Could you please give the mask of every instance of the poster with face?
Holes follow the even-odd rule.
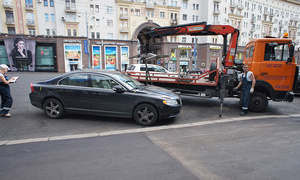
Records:
[[[36,44],[35,40],[26,40],[25,38],[19,37],[18,38],[12,39],[8,39],[4,40],[6,49],[8,56],[9,64],[12,72],[13,71],[35,71],[35,48]]]
[[[116,57],[117,58],[116,46],[106,46],[105,49],[105,69],[110,70],[115,70],[117,68],[116,63],[117,65],[116,59],[117,61]]]

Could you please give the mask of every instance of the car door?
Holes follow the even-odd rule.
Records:
[[[92,88],[91,97],[91,104],[92,110],[93,112],[111,116],[121,116],[121,117],[125,115],[127,116],[130,114],[128,104],[128,97],[126,93],[118,93],[112,89],[114,85],[119,85],[119,83],[110,77],[108,76],[96,74],[92,74],[91,77]]]
[[[63,103],[66,110],[78,111],[90,111],[91,108],[90,103],[90,96],[88,84],[89,74],[87,73],[79,73],[77,74],[72,74],[60,80],[57,87],[56,92]]]
[[[276,46],[269,46],[269,44],[265,44],[265,49],[264,60],[261,65],[261,78],[269,81],[275,90],[285,90],[292,89],[292,85],[294,74],[293,70],[292,72],[290,63],[286,63],[289,56],[289,44],[287,43],[281,43],[283,44],[279,44]]]

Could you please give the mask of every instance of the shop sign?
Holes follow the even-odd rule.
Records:
[[[192,46],[190,45],[178,45],[178,49],[192,49]]]
[[[65,43],[81,43],[81,40],[64,40]]]
[[[217,49],[218,50],[222,48],[220,46],[210,45],[210,49]]]
[[[180,65],[188,65],[188,61],[180,61]]]
[[[78,64],[78,61],[69,61],[70,66],[71,65],[76,64]]]

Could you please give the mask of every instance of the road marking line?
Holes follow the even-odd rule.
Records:
[[[295,114],[291,115],[269,115],[257,116],[249,117],[245,116],[241,117],[225,119],[220,119],[201,122],[190,123],[173,125],[166,126],[152,127],[148,127],[136,129],[132,129],[113,131],[106,132],[100,133],[78,134],[79,135],[58,136],[41,138],[26,139],[20,140],[4,141],[0,141],[0,146],[3,145],[12,145],[28,143],[39,142],[53,141],[60,140],[76,139],[81,138],[95,137],[102,136],[100,137],[106,136],[136,133],[149,132],[161,130],[166,130],[183,128],[200,126],[214,124],[218,124],[230,122],[249,120],[257,119],[276,118],[300,117],[300,114]]]

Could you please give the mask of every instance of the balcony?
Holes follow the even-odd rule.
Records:
[[[13,9],[13,6],[12,1],[4,0],[3,3],[3,7],[6,9]]]
[[[14,19],[15,18],[6,18],[6,22],[5,20],[6,25],[14,25],[15,24]]]
[[[214,20],[213,23],[213,25],[221,25],[221,22],[216,20]]]
[[[124,20],[128,19],[128,15],[120,14],[119,18],[122,20]]]
[[[35,26],[35,20],[33,19],[27,19],[26,23],[27,21],[27,26]]]
[[[270,17],[274,17],[275,15],[275,13],[274,12],[270,12],[269,16],[270,14]]]
[[[127,27],[120,27],[120,33],[128,33],[129,32],[129,28]]]
[[[250,30],[250,32],[254,32],[255,31],[255,27],[251,27]]]
[[[237,6],[238,10],[243,10],[245,8],[244,5],[240,4]]]
[[[237,4],[233,2],[231,3],[230,4],[230,8],[236,8],[237,6]]]
[[[266,16],[270,15],[270,12],[268,11],[264,11],[264,16]]]
[[[215,9],[213,12],[213,14],[217,15],[221,14],[221,11],[219,9]]]
[[[256,18],[254,17],[251,18],[251,23],[255,23],[256,22]]]
[[[146,6],[147,9],[154,9],[155,8],[155,4],[151,3],[147,3]]]
[[[77,10],[76,6],[66,6],[65,8],[65,12],[68,13],[76,13],[77,11]]]
[[[171,26],[178,25],[178,23],[177,19],[172,19],[171,18],[170,23]]]
[[[222,1],[220,0],[215,0],[212,2],[216,3],[220,3]]]
[[[25,7],[26,10],[29,11],[33,11],[34,9],[33,8],[33,4],[26,4]]]

